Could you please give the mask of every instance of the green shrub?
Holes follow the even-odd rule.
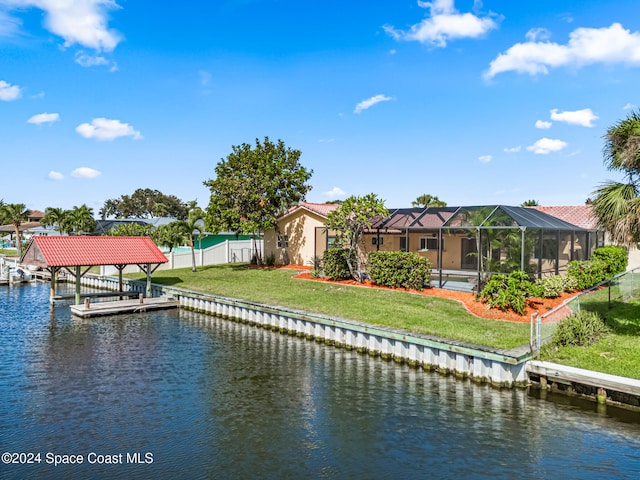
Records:
[[[428,259],[422,257],[416,253],[397,251],[375,251],[369,253],[367,260],[367,273],[372,280],[377,284],[389,287],[404,288],[418,290],[422,290],[425,284],[430,281],[431,269],[431,265]]]
[[[535,296],[542,298],[555,298],[565,291],[566,283],[564,276],[555,275],[553,276],[547,277],[536,280],[536,286],[540,289],[536,292]]]
[[[564,291],[567,292],[574,292],[578,290],[578,282],[576,278],[572,276],[568,275],[566,275],[562,277],[564,282]]]
[[[591,260],[573,261],[568,263],[567,275],[575,280],[576,290],[584,290],[592,287],[604,281],[608,278],[606,265],[601,259],[595,259]]]
[[[350,250],[339,248],[331,248],[326,250],[322,259],[322,263],[325,276],[333,280],[343,280],[351,278],[351,274],[348,267],[347,258]]]
[[[556,346],[586,346],[592,344],[602,335],[610,331],[599,315],[595,312],[582,310],[560,322],[553,335],[552,340],[552,344]]]
[[[628,252],[626,248],[618,246],[607,246],[598,248],[593,251],[592,258],[602,260],[606,266],[606,277],[609,278],[625,271],[628,264]]]
[[[481,299],[492,308],[498,308],[504,311],[511,309],[522,316],[525,312],[526,304],[526,298],[536,289],[534,284],[530,281],[529,276],[526,272],[517,270],[507,276],[502,274],[493,275],[486,284],[481,293]]]
[[[276,261],[276,257],[275,253],[269,253],[271,254],[267,255],[265,260],[267,266],[272,267],[274,266]]]

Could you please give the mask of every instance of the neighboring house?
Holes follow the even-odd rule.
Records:
[[[276,264],[283,265],[291,264],[302,265],[311,265],[315,256],[322,256],[324,252],[329,246],[331,238],[324,226],[329,213],[341,205],[304,202],[291,208],[277,219],[277,229],[265,231],[264,236],[264,250],[265,258],[274,257]]]
[[[588,259],[594,248],[604,245],[604,232],[596,230],[594,222],[589,223],[584,216],[586,210],[580,207],[563,207],[563,212],[581,216],[567,220],[538,209],[499,206],[416,208],[391,209],[389,218],[376,224],[361,240],[360,251],[364,258],[372,250],[403,251],[415,252],[429,260],[435,272],[472,276],[509,269],[520,268],[538,276],[561,273],[571,260]],[[328,213],[340,205],[304,202],[289,210],[277,220],[278,229],[265,232],[265,255],[274,255],[278,264],[309,264],[314,256],[321,257],[332,241],[332,235],[324,226]]]

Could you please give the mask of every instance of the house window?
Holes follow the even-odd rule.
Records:
[[[377,245],[382,246],[384,243],[384,237],[374,237],[376,236],[372,237],[372,245]]]
[[[288,236],[286,235],[282,236],[278,235],[277,244],[278,248],[287,248],[288,246]]]
[[[327,248],[334,248],[338,247],[338,241],[336,237],[337,236],[328,236],[327,241]]]
[[[432,250],[438,250],[439,245],[439,241],[438,237],[421,237],[419,244],[419,250],[423,251]],[[442,245],[444,251],[444,238]]]

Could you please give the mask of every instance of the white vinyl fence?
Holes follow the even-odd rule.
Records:
[[[263,257],[263,240],[255,240],[227,240],[222,243],[202,250],[195,250],[195,261],[196,267],[218,264],[237,263],[249,263],[257,246]],[[185,251],[165,253],[165,255],[169,261],[165,264],[161,264],[157,270],[168,270],[192,267],[192,251]],[[118,273],[115,267],[105,266],[101,268],[101,275],[113,275]],[[129,265],[124,270],[125,273],[133,273],[141,270],[135,265]]]

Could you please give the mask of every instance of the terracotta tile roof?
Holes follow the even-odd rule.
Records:
[[[597,219],[594,217],[592,207],[589,205],[582,205],[578,206],[538,206],[530,207],[574,225],[590,230],[596,229]]]
[[[167,263],[167,259],[158,248],[150,237],[100,236],[36,236],[27,248],[23,257],[24,261],[28,263],[32,255],[35,259],[44,259],[46,266],[87,266],[102,265],[151,264]]]

